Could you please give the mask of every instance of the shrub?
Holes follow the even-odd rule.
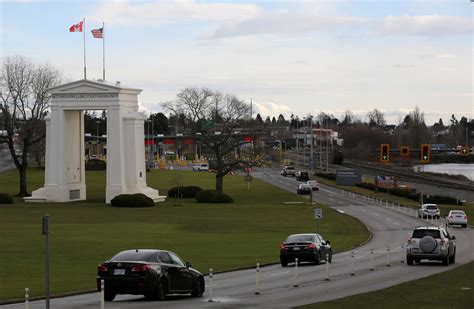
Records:
[[[8,194],[4,193],[0,193],[0,204],[12,204],[13,202],[13,197]]]
[[[196,201],[199,203],[233,203],[233,199],[229,196],[225,194],[223,194],[215,190],[202,190],[196,194]]]
[[[332,173],[322,173],[318,172],[313,175],[328,179],[333,180],[335,181],[336,179],[336,174]]]
[[[184,187],[173,187],[168,190],[168,197],[172,197],[174,198],[178,197],[178,191],[180,197],[183,197],[183,191]]]
[[[152,207],[155,205],[153,200],[144,194],[139,193],[137,194],[122,194],[115,197],[111,200],[111,206],[116,207]]]
[[[200,187],[196,186],[186,186],[181,189],[182,191],[182,197],[185,198],[195,198],[197,193],[204,190]]]

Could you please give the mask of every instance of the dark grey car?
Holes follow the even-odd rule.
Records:
[[[309,234],[298,234],[290,235],[280,247],[280,258],[281,264],[284,268],[290,263],[294,262],[297,257],[299,262],[312,262],[319,265],[322,259],[330,263],[332,262],[332,251],[329,240],[325,240],[318,234]],[[329,257],[326,259],[326,255]]]

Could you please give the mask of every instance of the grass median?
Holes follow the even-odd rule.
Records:
[[[151,208],[114,208],[104,204],[105,188],[105,172],[92,171],[86,173],[87,201],[68,203],[25,203],[16,197],[13,205],[0,205],[0,300],[21,298],[25,287],[29,288],[33,297],[42,295],[44,288],[44,242],[41,232],[41,217],[47,213],[51,216],[51,288],[53,294],[95,288],[96,265],[121,250],[137,248],[159,248],[171,250],[193,263],[194,267],[205,273],[211,267],[218,271],[278,261],[280,243],[291,233],[310,232],[315,230],[314,211],[315,206],[324,208],[324,219],[321,225],[321,234],[331,241],[335,252],[346,250],[367,240],[370,234],[358,220],[320,205],[296,204],[284,204],[284,202],[307,202],[300,197],[272,186],[255,178],[251,183],[249,191],[242,176],[226,176],[224,183],[225,192],[234,198],[234,204],[199,204],[190,199],[184,199],[181,206],[175,206],[175,200],[170,199]],[[147,174],[148,185],[159,189],[162,195],[178,183],[182,185],[195,185],[213,189],[215,174],[202,172],[166,171],[156,171]],[[0,174],[0,187],[2,192],[14,194],[18,191],[18,176],[15,170]],[[44,171],[30,168],[28,175],[29,190],[33,190],[43,185]]]
[[[320,309],[345,308],[381,308],[386,309],[390,308],[397,309],[401,307],[406,308],[470,308],[474,308],[474,261],[446,272],[429,276],[424,278],[401,284],[385,289],[378,291],[356,295],[336,300],[298,307],[298,309],[311,309],[316,308]]]

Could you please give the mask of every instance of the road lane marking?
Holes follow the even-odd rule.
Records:
[[[389,218],[387,218],[386,217],[387,221],[393,221]]]
[[[340,210],[337,209],[337,211],[341,213],[346,213],[344,211]]]
[[[276,276],[283,275],[289,273],[289,271],[285,271],[285,272],[276,273],[272,274],[269,275],[271,276]]]
[[[395,223],[398,227],[400,224],[396,222]]]
[[[374,215],[379,216],[381,216],[379,214],[375,213],[374,214]]]
[[[361,208],[362,211],[366,211],[366,209],[365,208]]]

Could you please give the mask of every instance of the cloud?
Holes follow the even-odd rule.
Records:
[[[473,26],[471,18],[459,16],[433,15],[421,15],[417,16],[388,16],[384,18],[380,32],[381,34],[388,35],[408,35],[431,36],[441,36],[464,35],[471,35],[473,30]]]
[[[105,1],[96,7],[91,8],[91,19],[96,22],[105,21],[109,23],[131,26],[156,25],[173,22],[182,21],[233,21],[242,20],[253,17],[259,14],[260,9],[257,5],[251,4],[217,3],[207,3],[197,2],[193,0],[171,0],[173,1],[153,2],[145,2],[135,3],[124,1]]]
[[[281,114],[282,114],[286,117],[290,116],[292,112],[291,108],[283,104],[279,104],[271,102],[257,102],[253,101],[253,113],[255,116],[259,113],[264,120],[267,116],[273,117],[273,116],[277,117]]]
[[[366,19],[348,16],[331,16],[333,17],[308,15],[297,13],[291,13],[285,12],[283,13],[269,13],[242,21],[237,23],[228,23],[220,26],[208,37],[212,39],[217,38],[261,34],[288,35],[299,35],[316,31],[332,31],[344,29],[349,31],[353,27],[357,25],[363,25],[367,23]]]

